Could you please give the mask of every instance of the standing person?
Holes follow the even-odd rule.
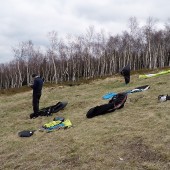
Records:
[[[122,76],[124,76],[125,82],[125,84],[128,84],[130,81],[130,65],[129,64],[127,65],[122,69],[120,73],[121,73]]]
[[[35,117],[38,117],[39,107],[39,102],[42,92],[43,83],[43,79],[41,78],[36,74],[32,74],[33,82],[33,84],[29,86],[33,89],[32,103],[33,107],[34,114],[33,112],[30,116],[31,119]]]

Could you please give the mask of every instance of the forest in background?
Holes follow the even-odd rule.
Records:
[[[170,65],[170,20],[166,23],[163,29],[156,29],[157,24],[157,20],[150,17],[147,20],[145,26],[140,26],[136,18],[137,17],[131,17],[128,22],[128,31],[124,31],[120,34],[114,35],[110,33],[106,34],[104,30],[97,32],[94,26],[89,26],[86,33],[76,36],[70,35],[63,39],[59,39],[56,31],[52,31],[48,33],[49,45],[43,53],[40,47],[35,46],[31,40],[19,43],[18,45],[12,48],[15,59],[8,63],[4,64],[0,64],[0,89],[17,88],[30,83],[32,74],[36,73],[44,78],[45,82],[52,83],[77,82],[84,79],[84,80],[93,78],[113,75],[119,72],[125,65],[130,64],[131,70],[151,69],[169,67]]]

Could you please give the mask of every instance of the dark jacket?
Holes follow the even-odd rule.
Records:
[[[41,93],[43,85],[43,81],[40,77],[36,77],[34,80],[34,84],[30,87],[33,89],[33,95],[38,95],[36,94],[41,95]]]
[[[130,65],[129,64],[127,65],[122,69],[121,74],[123,77],[124,75],[125,82],[127,85],[130,81]]]
[[[121,71],[121,75],[126,76],[130,76],[130,65],[126,65]]]

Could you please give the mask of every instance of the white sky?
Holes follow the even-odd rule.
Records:
[[[96,30],[104,29],[105,31],[115,35],[124,31],[124,30],[128,30],[127,25],[130,17],[136,17],[139,23],[146,23],[147,18],[151,17],[159,20],[159,24],[163,26],[169,17],[170,5],[170,0],[0,0],[0,63],[10,62],[13,58],[12,47],[16,46],[21,42],[32,40],[33,44],[41,47],[49,45],[49,41],[47,35],[50,32],[54,30],[58,33],[58,35],[64,38],[67,34],[78,35],[85,33],[88,27],[93,25]]]

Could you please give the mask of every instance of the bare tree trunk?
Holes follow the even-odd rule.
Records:
[[[58,83],[57,74],[56,63],[55,65],[54,55],[52,53],[52,59],[53,67],[54,71],[53,80],[55,83],[56,85]]]

